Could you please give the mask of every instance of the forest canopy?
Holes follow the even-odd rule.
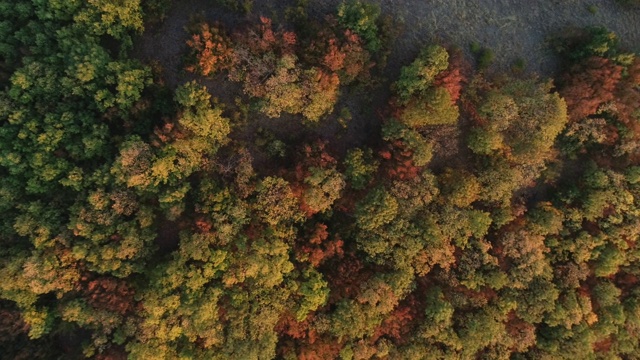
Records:
[[[194,14],[179,33],[180,67],[141,55],[142,44],[172,13],[172,0],[0,0],[0,283],[0,358],[20,359],[636,359],[640,351],[640,69],[640,57],[624,48],[615,33],[598,26],[552,36],[559,71],[548,78],[472,60],[459,44],[424,42],[406,63],[389,61],[402,25],[372,2],[345,0],[328,14],[312,14],[306,0],[298,0],[271,13],[254,10],[252,1],[209,1],[216,15]],[[619,1],[629,11],[637,11],[633,1]]]

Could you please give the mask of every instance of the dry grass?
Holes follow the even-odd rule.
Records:
[[[640,9],[623,7],[612,0],[379,0],[371,0],[381,5],[383,14],[390,14],[405,24],[403,33],[396,43],[390,59],[391,70],[395,70],[395,64],[407,64],[422,45],[434,41],[458,45],[470,56],[468,49],[470,43],[476,41],[481,45],[493,50],[496,55],[496,69],[501,70],[508,69],[519,59],[525,60],[526,70],[546,76],[551,75],[556,69],[556,62],[546,44],[546,39],[551,35],[562,33],[566,28],[580,28],[588,26],[604,26],[618,34],[624,46],[636,52],[640,52]],[[316,0],[312,5],[318,12],[332,9],[341,0]]]

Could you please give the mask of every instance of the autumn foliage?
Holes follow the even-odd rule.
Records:
[[[579,64],[574,66],[564,78],[561,93],[567,103],[569,116],[572,121],[577,121],[591,115],[595,114],[600,106],[614,99],[614,94],[616,87],[622,76],[622,67],[605,58],[597,57],[592,57]]]
[[[191,51],[191,56],[193,57],[192,64],[187,65],[186,70],[192,72],[205,76],[210,76],[221,70],[228,69],[231,65],[233,58],[233,52],[230,41],[221,27],[204,22],[202,22],[194,26],[192,38],[187,41],[187,45]]]
[[[307,236],[297,241],[300,243],[297,251],[300,253],[299,257],[307,257],[312,266],[317,267],[326,260],[335,256],[339,257],[343,255],[343,247],[344,243],[338,234],[331,235],[327,230],[327,225],[319,223]]]
[[[346,359],[637,359],[640,341],[640,59],[620,49],[614,33],[593,29],[563,48],[572,52],[559,54],[567,64],[556,81],[522,73],[473,72],[459,53],[438,45],[427,45],[404,64],[404,40],[391,37],[394,19],[383,19],[379,6],[359,0],[344,1],[330,17],[307,13],[309,1],[273,6],[273,20],[259,13],[272,4],[248,1],[215,0],[204,16],[219,19],[225,26],[200,20],[185,30],[187,74],[146,64],[133,49],[154,36],[135,36],[144,27],[145,11],[167,1],[0,0],[0,78],[0,359]],[[242,8],[248,15],[241,19],[222,10]],[[390,67],[372,66],[389,55]]]
[[[123,315],[133,310],[135,305],[134,298],[134,291],[124,282],[114,278],[102,277],[104,278],[97,278],[92,280],[86,279],[83,291],[89,304],[95,308],[108,310]]]
[[[450,57],[447,69],[443,71],[435,77],[434,84],[437,87],[441,87],[447,90],[450,95],[450,98],[453,104],[456,104],[460,98],[462,92],[463,86],[466,81],[465,73],[469,71],[463,60],[461,53],[457,51],[452,51]]]

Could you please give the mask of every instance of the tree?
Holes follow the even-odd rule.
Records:
[[[509,276],[512,282],[511,288],[522,288],[527,287],[528,283],[532,281],[537,277],[550,277],[551,273],[551,265],[546,261],[545,254],[548,250],[545,246],[543,236],[531,234],[523,230],[508,232],[503,234],[499,241],[502,246],[504,256],[508,259],[511,265]]]
[[[608,59],[600,57],[591,57],[573,67],[565,76],[560,92],[567,103],[568,112],[569,116],[572,121],[578,121],[588,116],[595,114],[600,106],[614,99],[614,91],[622,76],[622,67]]]
[[[298,199],[294,195],[289,185],[284,179],[268,177],[263,179],[257,189],[258,194],[256,204],[256,208],[264,221],[274,226],[280,223],[295,222],[302,220],[302,216]]]
[[[433,144],[417,131],[397,121],[392,120],[387,122],[383,125],[382,132],[383,139],[391,143],[391,148],[396,154],[382,154],[383,158],[388,160],[393,156],[395,161],[401,164],[392,164],[392,166],[397,166],[396,172],[400,172],[400,168],[404,168],[403,170],[411,177],[415,176],[411,167],[414,165],[418,167],[427,165],[431,161],[433,154]]]
[[[423,94],[410,100],[402,111],[398,119],[408,126],[414,128],[418,128],[429,125],[451,125],[457,122],[459,115],[458,109],[452,101],[450,93],[445,89],[441,87],[436,87],[427,91]]]
[[[357,205],[356,212],[356,219],[358,226],[364,230],[373,230],[391,222],[395,217],[398,211],[398,204],[395,198],[383,189],[378,187],[370,192],[365,199]]]
[[[360,36],[364,40],[366,47],[370,52],[374,53],[380,50],[382,46],[377,22],[380,15],[380,8],[374,4],[358,1],[351,1],[347,2],[342,2],[338,7],[338,22],[345,28],[351,30]]]
[[[233,51],[230,41],[224,32],[219,26],[211,25],[206,22],[200,22],[191,28],[192,35],[191,39],[187,40],[187,46],[191,48],[191,58],[185,70],[206,76],[210,76],[221,70],[228,69],[231,65],[233,57]]]
[[[294,114],[303,114],[308,121],[316,122],[332,110],[337,98],[340,81],[336,73],[324,70],[317,67],[303,67],[295,53],[297,41],[294,32],[278,31],[273,31],[271,19],[261,17],[261,24],[256,28],[237,34],[234,43],[234,59],[229,76],[231,80],[244,82],[244,91],[251,96],[261,99],[261,109],[268,117],[279,117],[282,112]]]
[[[354,189],[359,190],[363,189],[371,182],[379,164],[373,158],[371,149],[367,149],[363,150],[359,148],[356,148],[349,151],[344,161],[345,167],[345,176],[348,180],[350,184]]]
[[[566,105],[557,93],[550,93],[551,85],[547,83],[538,83],[531,81],[511,80],[504,86],[489,92],[479,107],[479,114],[487,124],[478,128],[484,129],[474,133],[475,144],[487,144],[479,147],[473,146],[472,149],[482,154],[487,154],[486,147],[492,151],[500,150],[509,158],[518,163],[537,163],[532,159],[541,160],[549,158],[553,142],[567,122]]]
[[[302,197],[304,207],[308,208],[307,213],[310,214],[327,211],[331,206],[340,196],[345,184],[343,175],[333,168],[325,169],[313,167],[309,169],[310,175],[303,180],[307,186]]]
[[[98,36],[105,34],[110,35],[119,40],[131,41],[125,38],[130,30],[141,32],[143,28],[142,10],[140,6],[140,0],[128,0],[124,1],[108,0],[89,0],[87,6],[76,14],[74,18],[77,23],[85,29]]]
[[[449,54],[442,46],[433,45],[422,49],[416,60],[410,65],[402,68],[400,77],[393,87],[400,100],[401,104],[405,104],[414,96],[424,92],[433,86],[436,76],[448,68]]]
[[[457,171],[447,167],[439,182],[442,186],[441,193],[443,202],[448,203],[462,208],[470,206],[475,201],[479,198],[481,187],[481,185],[474,175],[463,171]]]

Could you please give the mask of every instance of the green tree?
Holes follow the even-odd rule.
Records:
[[[343,175],[338,172],[335,168],[324,169],[313,167],[309,169],[311,174],[303,180],[306,186],[303,195],[303,200],[306,207],[308,207],[311,213],[324,212],[328,210],[331,206],[341,195],[342,191],[346,184]]]
[[[411,65],[402,68],[400,77],[393,87],[400,99],[402,103],[406,104],[411,98],[424,92],[433,86],[434,80],[438,74],[447,69],[449,58],[448,52],[441,46],[434,45],[422,49],[419,55]]]
[[[381,40],[379,28],[377,23],[380,15],[380,9],[377,5],[359,1],[351,0],[348,2],[343,2],[339,5],[337,14],[339,23],[345,28],[352,30],[364,40],[367,49],[373,53],[381,50],[383,44]]]
[[[364,189],[372,180],[378,167],[378,163],[373,158],[371,149],[367,149],[363,150],[359,148],[356,148],[348,151],[344,161],[345,167],[345,176],[353,189],[360,190]]]
[[[301,221],[303,216],[300,210],[300,205],[298,200],[293,193],[291,189],[290,184],[283,179],[279,178],[268,177],[263,179],[257,188],[258,195],[256,201],[256,209],[264,221],[274,226],[280,223],[293,222]]]

